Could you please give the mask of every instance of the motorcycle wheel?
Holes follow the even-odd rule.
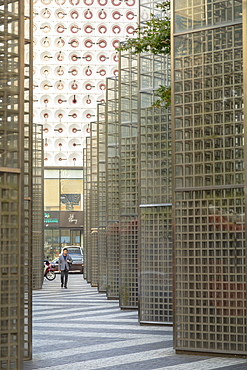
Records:
[[[45,275],[46,279],[50,281],[54,280],[56,277],[56,273],[55,275],[54,271],[48,271]]]

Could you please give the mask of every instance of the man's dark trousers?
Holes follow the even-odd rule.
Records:
[[[64,270],[62,270],[61,273],[61,285],[67,287],[68,277],[68,270],[66,269]]]

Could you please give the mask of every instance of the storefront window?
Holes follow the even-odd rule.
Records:
[[[44,210],[47,211],[59,211],[59,179],[44,179]]]
[[[71,230],[71,237],[72,245],[79,246],[81,245],[81,234],[80,230]]]
[[[71,229],[61,229],[61,245],[63,249],[66,245],[71,245],[70,230]]]
[[[45,243],[44,247],[45,253],[45,257],[49,256],[49,260],[56,258],[64,247],[70,245],[82,246],[81,243],[82,239],[81,236],[83,229],[83,174],[82,170],[66,169],[45,169],[44,189],[44,233]]]
[[[82,230],[65,229],[59,228],[55,229],[51,228],[49,229],[45,229],[44,234],[45,245],[44,248],[44,257],[49,259],[50,261],[56,258],[61,252],[64,247],[69,246],[82,246]]]
[[[60,251],[60,247],[59,238],[60,230],[58,229],[45,229],[44,232],[44,242],[45,240],[44,247],[44,257],[49,258],[47,259],[51,260],[55,258],[59,255]]]
[[[83,187],[82,170],[45,170],[45,180],[44,203],[45,211],[82,211],[83,205]]]

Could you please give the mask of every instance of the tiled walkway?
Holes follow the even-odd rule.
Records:
[[[33,353],[33,360],[25,363],[24,370],[38,369],[47,370],[80,370],[107,369],[116,370],[152,370],[156,369],[179,370],[209,370],[213,369],[236,370],[247,370],[247,361],[243,359],[176,355],[172,347],[172,328],[159,326],[139,326],[137,320],[137,311],[121,311],[118,306],[118,301],[108,301],[104,294],[98,294],[96,288],[92,288],[83,280],[81,275],[70,275],[69,280],[69,290],[60,288],[59,276],[54,282],[45,281],[43,290],[34,292]]]

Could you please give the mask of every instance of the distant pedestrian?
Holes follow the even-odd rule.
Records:
[[[67,248],[64,248],[62,253],[59,257],[58,264],[58,271],[61,272],[61,287],[67,288],[68,278],[68,273],[71,265],[73,261],[71,257],[68,253],[68,252]]]

